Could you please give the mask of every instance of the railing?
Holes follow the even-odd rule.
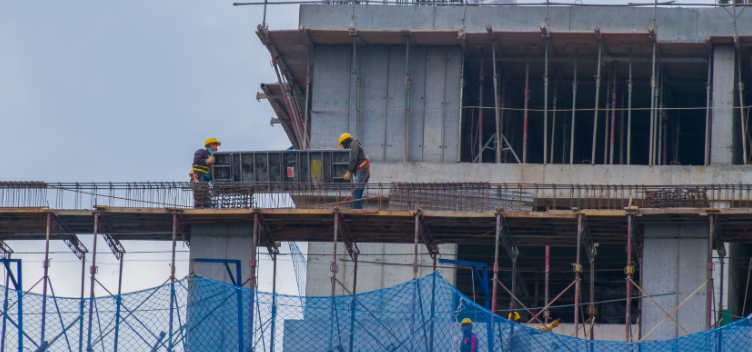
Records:
[[[665,185],[565,184],[452,183],[371,183],[365,185],[362,200],[366,209],[391,210],[412,210],[417,209],[441,211],[492,211],[499,206],[507,210],[544,211],[548,209],[622,209],[630,205],[642,208],[752,208],[752,184]],[[220,183],[196,185],[186,182],[69,183],[20,182],[0,182],[0,207],[50,207],[60,209],[91,209],[95,206],[165,208],[279,208],[324,209],[336,207],[349,208],[353,201],[351,196],[356,187],[352,184],[332,183]]]

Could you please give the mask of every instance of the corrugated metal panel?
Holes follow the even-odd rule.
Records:
[[[342,178],[346,171],[350,156],[350,150],[292,150],[288,151],[227,152],[215,152],[216,162],[212,169],[212,179],[217,182],[345,182]]]

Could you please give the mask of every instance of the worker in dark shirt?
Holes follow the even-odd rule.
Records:
[[[477,352],[478,343],[476,334],[472,332],[473,325],[471,319],[467,318],[462,320],[461,327],[463,335],[461,342],[460,348],[460,352]]]
[[[213,154],[221,144],[216,138],[210,138],[205,141],[204,148],[197,150],[194,154],[192,169],[190,174],[194,199],[194,208],[212,208],[210,187],[208,183],[211,179],[211,168],[215,161],[215,157]]]
[[[211,180],[211,167],[215,162],[214,152],[216,152],[221,144],[216,138],[210,138],[205,141],[205,148],[199,149],[194,153],[193,164],[193,169],[190,175],[194,182],[207,182]]]
[[[339,145],[344,148],[351,150],[350,160],[348,166],[347,171],[344,176],[344,180],[348,181],[352,180],[355,185],[355,189],[352,195],[351,209],[363,209],[363,205],[361,200],[366,184],[370,177],[370,163],[367,156],[362,147],[361,142],[348,133],[343,133],[339,139]],[[353,174],[356,176],[352,179]]]

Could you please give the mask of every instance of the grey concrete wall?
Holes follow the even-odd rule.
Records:
[[[356,25],[357,29],[386,30],[401,30],[407,28],[414,30],[457,30],[460,26],[464,8],[445,6],[436,7],[426,6],[360,6],[355,7]],[[653,9],[648,7],[636,8],[574,6],[570,7],[549,7],[550,27],[552,31],[579,31],[592,32],[597,25],[604,32],[627,32],[636,31],[645,32],[652,22]],[[705,42],[705,35],[732,35],[732,18],[723,8],[659,8],[656,17],[658,29],[658,41],[684,41]],[[467,7],[465,22],[468,32],[485,32],[485,26],[490,23],[495,30],[510,31],[539,31],[539,24],[545,20],[545,7],[505,6]],[[348,29],[351,19],[352,5],[301,5],[300,10],[300,25],[314,29]],[[752,13],[744,12],[739,17],[737,23],[739,36],[752,35]]]
[[[250,277],[250,269],[248,265],[251,259],[251,251],[253,228],[253,223],[219,223],[197,224],[191,225],[191,239],[190,258],[237,259],[241,261],[242,278],[241,283]],[[232,283],[224,265],[212,263],[196,263],[192,266],[195,274],[215,280]],[[235,265],[230,265],[233,274],[236,278]]]
[[[625,341],[625,324],[596,324],[593,325],[595,339],[603,341]],[[554,328],[552,332],[558,334],[568,336],[574,336],[575,329],[574,328],[574,324],[566,323],[561,323],[558,327]],[[632,325],[632,331],[635,332],[638,330],[638,325]],[[524,324],[533,327],[540,326],[540,324]],[[582,325],[580,325],[580,337],[583,338]]]
[[[412,280],[413,245],[406,244],[364,243],[358,245],[361,251],[359,258],[357,292],[366,292],[391,287]],[[333,247],[332,243],[316,242],[310,242],[308,248],[308,265],[306,291],[306,296],[327,296],[331,294],[330,268]],[[339,268],[338,279],[352,291],[353,275],[353,264],[342,243],[338,243],[337,257]],[[432,260],[426,251],[425,246],[419,244],[419,277],[432,273]],[[456,259],[456,244],[442,244],[440,248],[441,257],[445,259]],[[440,269],[441,275],[452,285],[455,281],[455,269]],[[335,290],[336,295],[348,294],[338,284]]]
[[[660,296],[653,298],[665,311],[670,311],[693,293],[707,278],[708,248],[708,234],[709,228],[707,224],[650,224],[645,224],[642,281],[642,288],[649,294],[655,294],[675,292],[675,295]],[[698,293],[693,296],[676,312],[671,316],[689,333],[695,333],[706,329],[707,289],[703,287]],[[643,336],[664,318],[665,314],[649,300],[643,299],[642,326]],[[667,320],[656,329],[651,335],[647,336],[647,340],[667,339],[685,335],[672,321]]]
[[[713,68],[713,81],[712,106],[716,109],[712,109],[711,164],[718,165],[732,164],[739,159],[735,152],[735,145],[739,144],[738,129],[733,109],[735,98],[735,49],[733,45],[714,45]]]
[[[584,184],[626,184],[667,185],[727,183],[731,184],[752,183],[752,166],[733,165],[711,166],[682,166],[594,165],[529,164],[525,165],[515,164],[488,164],[466,163],[449,164],[445,163],[381,163],[377,162],[372,164],[370,183],[385,182],[454,182],[531,183]]]
[[[311,139],[313,148],[334,148],[341,133],[348,132],[360,139],[366,152],[372,161],[404,161],[405,136],[408,135],[409,161],[457,162],[459,127],[459,89],[462,50],[457,46],[412,47],[410,55],[411,82],[409,121],[405,121],[407,89],[405,84],[406,64],[406,47],[399,45],[373,45],[359,46],[356,51],[360,82],[360,123],[357,118],[357,88],[351,72],[352,45],[316,45],[314,59],[314,89],[311,119]]]

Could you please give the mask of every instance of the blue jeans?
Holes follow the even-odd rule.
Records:
[[[368,169],[361,169],[355,172],[355,176],[353,182],[355,186],[355,190],[352,197],[351,209],[363,209],[363,205],[361,200],[365,187],[365,185],[370,177],[369,173],[367,178]]]

